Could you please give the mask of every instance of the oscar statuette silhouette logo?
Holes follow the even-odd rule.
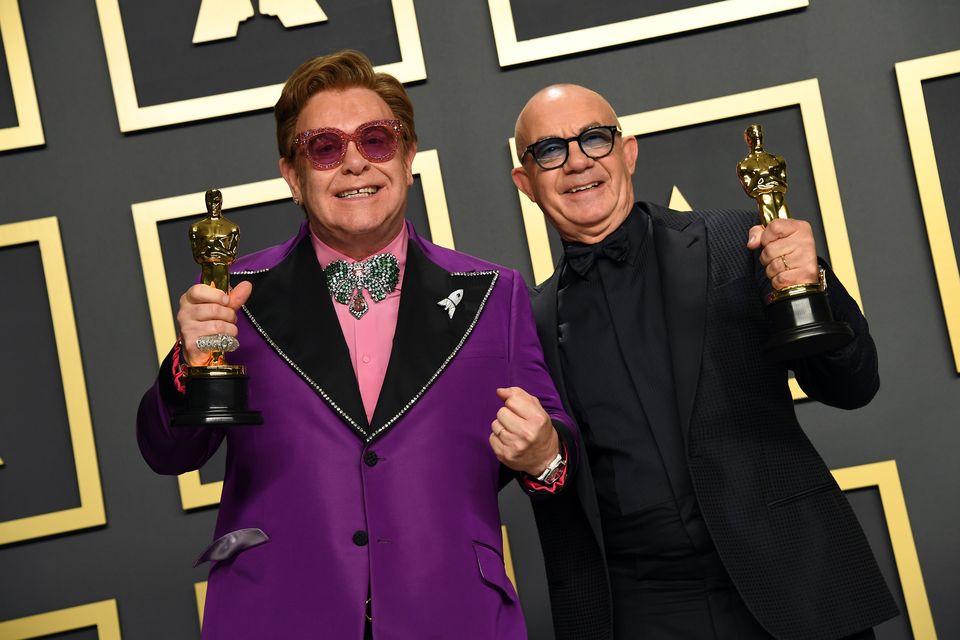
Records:
[[[771,327],[771,337],[764,346],[766,354],[777,361],[797,359],[834,350],[849,342],[854,334],[849,324],[834,320],[827,296],[823,270],[819,282],[794,285],[774,291],[767,298],[766,314]],[[786,163],[782,156],[767,153],[763,147],[763,132],[760,124],[752,124],[744,131],[744,138],[750,152],[737,166],[737,173],[746,194],[757,202],[760,223],[765,227],[778,218],[790,219],[785,196],[787,189]]]
[[[247,409],[247,385],[249,380],[244,365],[226,363],[225,353],[236,350],[239,346],[238,339],[222,334],[198,337],[197,344],[201,351],[211,354],[210,363],[200,366],[188,366],[185,380],[186,406],[172,415],[171,426],[222,426],[263,424],[261,412]],[[189,234],[194,259],[201,267],[201,282],[226,293],[230,291],[229,265],[236,259],[239,240],[239,227],[222,215],[222,195],[219,190],[213,189],[206,192],[207,217],[191,226]]]
[[[252,0],[201,0],[193,36],[192,43],[197,44],[236,37],[241,23],[253,17],[255,13]],[[316,0],[259,0],[259,15],[277,17],[285,29],[327,21],[327,16]]]

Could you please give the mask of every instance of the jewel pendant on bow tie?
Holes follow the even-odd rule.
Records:
[[[369,310],[369,306],[361,290],[357,289],[350,305],[350,312],[355,318],[360,319]]]
[[[368,311],[369,306],[363,294],[364,289],[369,293],[372,300],[378,302],[386,298],[389,293],[395,290],[399,275],[399,265],[395,256],[386,253],[374,256],[364,261],[353,263],[338,260],[330,263],[325,271],[327,286],[336,301],[349,307],[349,312],[358,320]]]

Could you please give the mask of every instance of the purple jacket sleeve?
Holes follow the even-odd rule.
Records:
[[[558,393],[546,367],[541,345],[537,335],[531,307],[525,284],[519,273],[513,272],[511,297],[510,340],[508,347],[511,385],[519,387],[538,398],[550,418],[567,453],[567,486],[578,465],[580,450],[580,437],[574,421],[565,413]]]
[[[173,411],[183,403],[183,396],[176,389],[174,384],[171,357],[169,353],[161,366],[156,382],[144,395],[140,404],[137,417],[137,439],[142,455],[150,467],[157,473],[175,475],[200,468],[214,454],[224,437],[223,429],[204,427],[170,427],[169,421]]]

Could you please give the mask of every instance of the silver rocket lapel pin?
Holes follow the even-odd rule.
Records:
[[[452,319],[456,310],[457,306],[461,301],[464,293],[463,289],[457,289],[449,294],[448,296],[437,303],[441,307],[448,313],[450,319]]]

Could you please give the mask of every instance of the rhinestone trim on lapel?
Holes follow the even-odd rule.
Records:
[[[365,431],[353,418],[337,405],[331,397],[290,358],[283,351],[272,339],[255,319],[253,315],[244,304],[242,308],[252,324],[277,354],[312,387],[343,420],[349,425],[366,441],[370,440]]]
[[[471,334],[481,315],[498,279],[500,271],[495,270],[485,271],[457,272],[450,273],[451,276],[459,277],[472,276],[492,276],[491,281],[479,305],[477,312],[456,346],[424,385],[395,415],[390,418],[380,427],[369,435],[365,435],[365,440],[367,444],[391,426],[419,400],[457,354]]]
[[[265,273],[271,270],[269,268],[261,268],[263,269],[251,270],[244,270],[234,271],[230,272],[230,275],[252,275]]]

